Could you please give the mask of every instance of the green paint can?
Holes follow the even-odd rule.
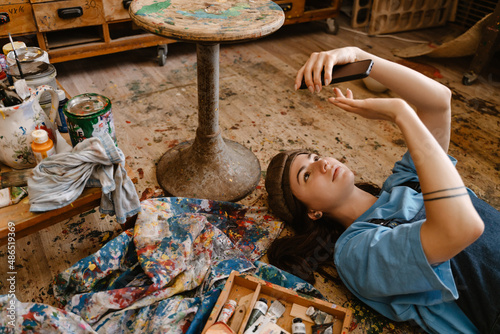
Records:
[[[108,133],[116,144],[117,143],[114,124],[111,109],[111,102],[107,97],[93,93],[85,93],[74,97],[69,100],[64,107],[63,111],[67,119],[68,128],[70,137],[73,147],[87,138],[94,137]]]

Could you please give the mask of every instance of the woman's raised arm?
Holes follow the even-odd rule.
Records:
[[[476,240],[482,233],[484,229],[484,224],[473,206],[466,189],[460,176],[447,155],[430,131],[410,105],[403,100],[398,98],[353,100],[351,92],[345,98],[339,89],[335,87],[336,98],[329,98],[330,102],[347,111],[372,119],[390,120],[398,125],[404,137],[414,162],[421,186],[426,212],[426,220],[421,227],[420,234],[422,247],[429,263],[436,264],[452,258]]]
[[[448,149],[450,137],[451,105],[451,92],[447,87],[428,77],[407,67],[379,57],[364,51],[355,46],[321,52],[313,53],[304,65],[298,72],[295,82],[295,88],[299,87],[303,77],[310,91],[320,92],[321,88],[321,71],[325,69],[325,84],[330,84],[332,71],[334,64],[342,64],[367,59],[372,59],[374,63],[370,76],[393,91],[410,104],[415,107],[418,116],[436,139],[446,153]]]

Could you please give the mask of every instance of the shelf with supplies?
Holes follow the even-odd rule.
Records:
[[[168,44],[176,41],[146,32],[137,26],[131,21],[128,9],[132,0],[5,0],[0,5],[0,43],[7,44],[9,32],[16,39],[22,40],[29,46],[37,46],[48,52],[50,62],[55,63],[147,47],[158,46],[158,61],[161,66],[165,64]],[[340,11],[341,0],[324,1],[320,0],[276,0],[285,12],[285,24],[299,23],[315,20],[323,20],[330,19],[327,30],[332,33],[337,33],[338,26],[333,19]]]
[[[325,320],[324,327],[331,327],[333,334],[347,334],[352,320],[352,311],[342,307],[313,297],[301,295],[294,291],[265,281],[250,275],[240,273],[233,271],[227,281],[203,329],[203,334],[211,334],[216,327],[220,325],[219,318],[227,302],[233,299],[236,303],[235,310],[227,323],[228,330],[219,333],[233,333],[242,334],[247,331],[246,327],[251,317],[254,306],[260,298],[265,298],[269,307],[268,312],[273,307],[273,302],[279,305],[276,310],[281,309],[276,325],[284,331],[292,334],[292,323],[295,318],[301,318],[307,333],[312,333],[313,326],[319,326],[306,313],[308,308],[313,307],[315,311],[321,311],[323,315],[329,315],[331,320]],[[258,324],[258,320],[253,324]]]
[[[26,236],[78,214],[92,209],[100,205],[101,197],[102,193],[100,188],[86,188],[80,196],[71,204],[59,209],[40,213],[34,213],[30,211],[29,197],[26,197],[16,204],[3,207],[0,208],[0,246],[7,244],[9,239],[9,233],[14,232],[17,239]],[[0,188],[11,187],[5,184],[6,179],[16,180],[21,182],[20,186],[25,186],[26,178],[30,176],[31,169],[19,170],[14,170],[7,166],[0,163]],[[69,134],[63,134],[63,138],[69,142]]]

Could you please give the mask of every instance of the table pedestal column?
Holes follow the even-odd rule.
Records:
[[[222,138],[218,120],[219,100],[219,44],[200,44],[197,47],[198,98],[198,126],[195,139],[191,141],[183,142],[165,153],[160,160],[157,167],[157,178],[160,185],[169,195],[180,197],[202,198],[227,201],[237,201],[250,193],[258,183],[260,178],[260,165],[258,160],[252,152],[243,146],[233,141]]]

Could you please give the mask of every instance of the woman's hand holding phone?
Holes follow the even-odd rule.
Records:
[[[336,83],[354,80],[366,78],[370,73],[373,63],[374,62],[370,59],[339,65],[335,65],[332,70],[330,83]],[[324,78],[325,74],[324,69],[321,73],[321,82],[322,86],[325,86]],[[304,89],[308,88],[308,87],[303,78],[300,89]]]
[[[306,86],[312,93],[316,92],[320,92],[323,85],[329,85],[332,80],[332,73],[334,65],[341,65],[355,62],[356,60],[360,60],[357,54],[358,47],[347,47],[343,48],[320,52],[314,52],[298,72],[295,81],[295,89],[300,89],[303,79]],[[321,74],[324,70],[324,83],[322,83]]]

